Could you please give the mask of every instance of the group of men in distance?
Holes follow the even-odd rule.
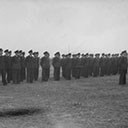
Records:
[[[106,76],[120,74],[119,83],[120,84],[126,84],[127,63],[127,51],[123,51],[120,55],[118,54],[105,54],[103,53],[100,57],[100,54],[94,54],[96,55],[85,53],[87,54],[79,54],[81,53],[71,55],[71,53],[67,54],[66,55],[62,54],[62,58],[59,52],[55,53],[53,58],[51,60],[49,52],[45,51],[43,57],[39,58],[39,54],[38,52],[34,52],[31,50],[27,53],[30,55],[25,56],[25,52],[17,50],[13,53],[16,55],[12,56],[12,52],[7,49],[3,51],[2,47],[1,49],[0,47],[0,72],[2,76],[2,81],[3,85],[6,85],[11,82],[14,84],[18,84],[24,81],[25,80],[29,83],[33,83],[33,81],[37,81],[39,76],[38,77],[39,71],[39,66],[41,66],[42,70],[42,81],[48,81],[48,80],[50,76],[50,68],[52,63],[54,70],[53,76],[55,81],[59,81],[60,79],[60,70],[62,67],[62,77],[66,80],[71,80],[72,77],[76,79],[80,79],[80,77],[84,77],[87,78],[91,76],[95,77],[100,76]]]

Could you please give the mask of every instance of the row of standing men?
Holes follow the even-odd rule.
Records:
[[[98,76],[115,75],[119,73],[120,67],[120,60],[121,56],[118,55],[120,54],[111,54],[113,55],[103,53],[100,58],[100,54],[95,54],[95,56],[92,54],[79,54],[81,53],[71,55],[71,53],[70,53],[66,55],[63,54],[61,59],[59,51],[58,53],[57,51],[51,61],[50,56],[50,54],[46,51],[41,59],[39,57],[39,53],[37,52],[33,52],[32,50],[28,51],[29,55],[25,57],[25,52],[22,52],[22,50],[16,50],[14,53],[16,54],[13,56],[11,56],[11,51],[8,50],[8,49],[4,51],[5,54],[3,55],[3,50],[1,47],[0,52],[0,72],[2,76],[2,79],[3,85],[6,85],[12,81],[14,84],[18,84],[23,81],[25,80],[29,83],[33,83],[33,81],[37,81],[39,76],[39,68],[41,65],[42,71],[42,81],[48,81],[48,80],[50,76],[50,71],[51,63],[54,68],[54,74],[53,72],[54,80],[59,81],[60,79],[60,74],[61,70],[60,70],[62,67],[62,76],[67,80],[71,80],[72,76],[76,79],[80,79],[81,76],[86,78],[90,76],[96,77]]]

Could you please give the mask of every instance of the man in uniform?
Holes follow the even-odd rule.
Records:
[[[59,81],[60,79],[60,68],[61,64],[60,53],[58,52],[54,54],[55,56],[52,61],[52,64],[54,68],[54,79],[55,81]]]
[[[86,78],[88,77],[88,72],[89,62],[88,57],[88,53],[84,54],[83,53],[81,60],[82,70],[81,68],[82,71],[81,72],[82,74],[81,75]]]
[[[126,84],[126,80],[127,68],[128,65],[127,60],[127,52],[126,51],[122,51],[119,61],[119,75],[120,73],[119,81],[120,86],[121,85],[125,85]]]
[[[8,83],[10,83],[10,82],[12,79],[12,63],[11,50],[10,52],[7,48],[4,52],[5,53],[4,57],[5,61],[5,65],[6,69],[5,68],[6,73],[6,77],[8,78],[6,78]]]
[[[34,80],[37,81],[38,80],[39,68],[39,52],[35,52],[33,53],[34,57]]]
[[[112,70],[112,66],[111,61],[112,61],[110,52],[108,55],[107,53],[106,61],[107,73],[108,76],[110,76],[112,71],[110,70]]]
[[[76,69],[77,57],[76,56],[78,55],[74,54],[72,56],[72,77],[74,77],[75,79],[76,73]]]
[[[103,52],[102,55],[100,59],[100,76],[104,76],[105,74],[105,54]]]
[[[81,71],[81,61],[80,54],[79,52],[76,56],[76,63],[75,70],[76,68],[75,73],[75,79],[80,79]]]
[[[5,78],[8,83],[10,83],[9,76],[9,59],[8,54],[9,50],[7,48],[4,52],[5,54],[4,55],[5,67]]]
[[[48,80],[50,76],[50,59],[49,58],[50,54],[46,51],[45,50],[44,55],[41,59],[40,63],[42,70],[42,81],[48,81]]]
[[[93,54],[89,54],[89,59],[88,57],[89,63],[89,68],[88,66],[89,71],[88,69],[89,76],[92,76],[93,74],[93,64],[94,58],[93,57],[94,55]]]
[[[117,54],[119,53],[115,54],[115,68],[116,66],[115,74],[118,74],[119,72],[119,68],[118,64],[119,60],[119,54]]]
[[[84,68],[85,58],[85,54],[81,54],[81,76],[84,77]]]
[[[65,79],[65,73],[66,61],[65,62],[66,58],[66,55],[64,54],[62,54],[61,63],[62,71],[62,75]]]
[[[7,85],[7,82],[5,78],[6,73],[5,72],[5,62],[3,54],[3,50],[4,49],[0,48],[0,72],[2,77],[2,81],[3,85]]]
[[[29,83],[33,83],[34,75],[34,65],[33,67],[34,63],[33,52],[31,49],[28,53],[30,54],[26,57],[25,63],[26,61],[27,75],[27,82]]]
[[[100,65],[99,67],[100,61],[100,57],[99,59],[100,54],[96,53],[98,54],[95,54],[95,57],[93,63],[93,76],[95,77],[99,76],[99,69]]]
[[[9,61],[8,66],[8,73],[7,80],[9,84],[12,80],[12,55],[11,57],[12,53],[11,49],[8,53],[8,63]]]
[[[71,80],[71,76],[72,64],[71,53],[67,54],[67,56],[65,62],[65,79],[67,80]]]
[[[116,75],[118,72],[118,59],[117,54],[112,54],[111,63],[111,73],[112,75]]]
[[[25,62],[26,64],[25,59],[25,52],[20,51],[20,55],[21,63],[21,72],[20,70],[21,77],[20,75],[21,79],[21,82],[25,80],[26,78],[26,67]]]
[[[19,84],[20,82],[20,73],[21,67],[20,58],[20,54],[18,50],[17,51],[16,49],[15,54],[12,58],[12,79],[14,84]]]

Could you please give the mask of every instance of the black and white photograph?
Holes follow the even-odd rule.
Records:
[[[127,73],[128,63],[128,0],[0,0],[0,128],[128,128],[128,77]]]

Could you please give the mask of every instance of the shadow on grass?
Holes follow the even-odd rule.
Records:
[[[20,108],[18,109],[8,109],[0,111],[0,118],[16,117],[23,116],[29,116],[42,113],[47,113],[45,112],[49,111],[44,108]]]

